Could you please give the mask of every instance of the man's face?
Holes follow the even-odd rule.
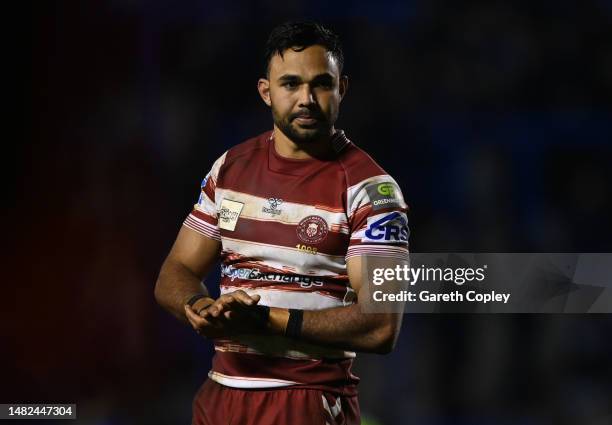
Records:
[[[315,45],[298,52],[291,49],[284,50],[282,58],[278,53],[270,59],[268,80],[261,79],[259,83],[259,89],[263,99],[271,107],[275,125],[290,139],[297,144],[307,143],[318,140],[328,135],[338,116],[340,102],[346,89],[347,83],[346,77],[341,78],[336,59],[322,46]]]

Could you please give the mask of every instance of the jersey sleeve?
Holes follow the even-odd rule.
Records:
[[[201,182],[200,189],[200,194],[197,202],[193,207],[191,212],[184,221],[183,225],[205,236],[218,241],[221,241],[218,223],[218,214],[215,195],[217,183],[221,169],[227,155],[227,151],[219,158],[214,163],[211,169]]]
[[[363,255],[378,256],[408,260],[408,244],[409,232],[407,215],[408,207],[405,202],[399,186],[390,175],[381,175],[368,178],[348,188],[347,193],[348,219],[350,230],[350,241],[346,258]]]

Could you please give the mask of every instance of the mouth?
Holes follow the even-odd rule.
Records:
[[[299,116],[294,119],[299,125],[313,125],[317,123],[318,119],[312,116]]]
[[[307,127],[316,125],[320,120],[320,115],[312,111],[302,111],[297,113],[293,116],[293,120],[295,121],[297,125]]]

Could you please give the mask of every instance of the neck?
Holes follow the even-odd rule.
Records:
[[[330,140],[335,131],[334,127],[331,128],[329,134],[317,140],[304,144],[298,144],[289,138],[274,124],[274,146],[277,153],[283,157],[293,159],[309,159],[317,157],[326,157],[331,151],[331,147]]]

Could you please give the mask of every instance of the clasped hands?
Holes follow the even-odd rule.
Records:
[[[253,332],[261,329],[261,324],[257,320],[253,320],[256,307],[260,299],[260,295],[249,295],[241,289],[233,292],[221,295],[216,301],[209,298],[204,298],[197,301],[192,307],[185,305],[185,313],[188,320],[191,325],[197,333],[207,338],[218,338],[241,333]]]

